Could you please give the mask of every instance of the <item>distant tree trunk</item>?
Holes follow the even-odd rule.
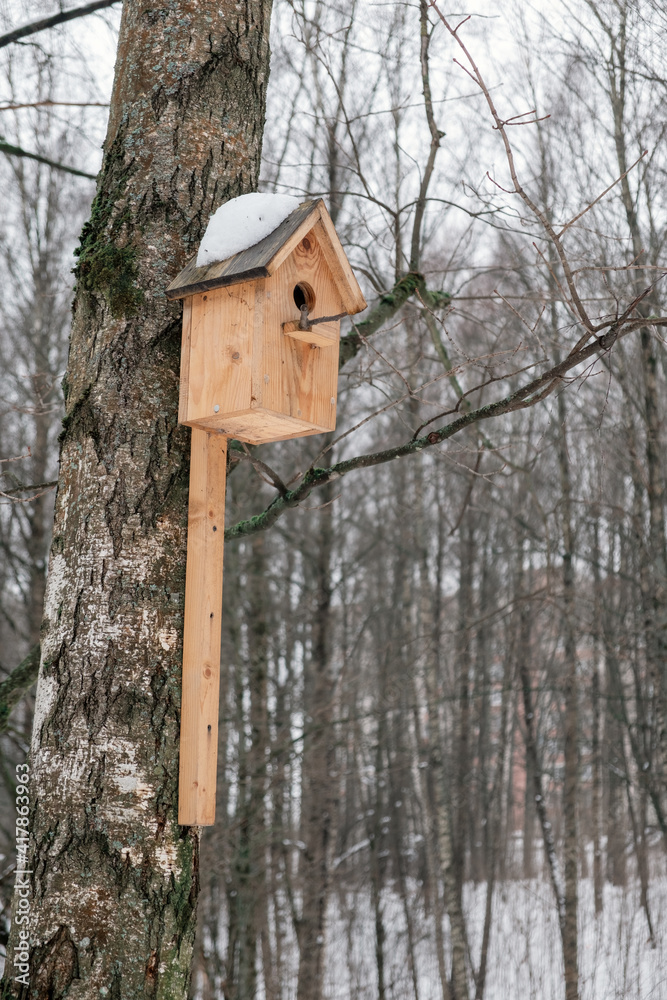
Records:
[[[608,801],[606,813],[607,847],[607,877],[612,884],[618,886],[626,886],[626,850],[625,811],[623,807],[624,786],[627,780],[623,747],[622,706],[625,701],[619,678],[619,668],[611,641],[605,633],[606,705],[604,729],[608,777]]]
[[[430,763],[433,774],[433,808],[435,812],[439,859],[442,876],[446,909],[450,922],[452,970],[450,988],[451,1000],[468,1000],[469,995],[466,960],[467,946],[465,920],[459,886],[457,865],[452,845],[453,840],[450,817],[450,807],[445,793],[446,781],[441,765],[441,758],[435,750],[431,757]],[[440,744],[442,746],[442,735],[438,733]]]
[[[416,958],[416,928],[410,901],[402,834],[403,818],[401,811],[403,791],[400,780],[404,769],[405,751],[400,737],[393,741],[394,755],[389,750],[387,771],[389,786],[389,804],[392,821],[390,828],[392,834],[393,861],[397,875],[397,882],[406,928],[406,949],[414,1000],[420,1000],[419,979]],[[391,738],[388,745],[392,746]]]
[[[374,789],[375,795],[371,800],[374,806],[373,810],[367,810],[367,827],[369,844],[370,866],[371,900],[374,914],[375,934],[375,949],[377,976],[377,1000],[385,1000],[385,944],[386,936],[382,895],[384,867],[383,861],[380,855],[383,836],[382,831],[385,805],[383,789],[385,784],[381,780],[383,776],[383,750],[386,738],[386,727],[384,713],[379,718],[375,763],[376,784]]]
[[[425,809],[429,817],[426,835],[430,845],[427,851],[436,926],[436,947],[444,997],[448,1000],[469,1000],[466,962],[467,940],[462,902],[463,869],[465,854],[465,818],[468,814],[463,798],[461,774],[468,768],[467,755],[469,719],[468,689],[470,660],[469,653],[469,635],[462,626],[470,613],[472,570],[465,564],[471,561],[473,534],[469,528],[462,545],[460,572],[462,593],[459,597],[459,620],[457,662],[460,702],[454,753],[456,775],[453,782],[445,773],[443,758],[446,742],[441,700],[438,656],[440,623],[439,618],[440,598],[431,601],[433,617],[431,628],[432,642],[426,653],[423,680],[429,724],[417,738],[423,758],[420,769]],[[428,634],[424,611],[427,605],[429,580],[426,556],[427,534],[423,468],[417,465],[414,474],[416,552],[421,554],[421,629],[424,635]],[[449,919],[451,943],[451,977],[447,980],[442,935],[443,905]],[[441,588],[443,536],[438,534],[437,586]],[[416,713],[414,730],[419,734],[421,729]],[[406,592],[404,606],[409,607],[410,597]],[[458,822],[460,836],[457,844],[455,830]],[[416,694],[415,708],[420,701]],[[441,899],[440,884],[441,879],[443,892]]]
[[[512,658],[508,655],[505,660],[502,683],[500,728],[497,764],[486,818],[485,841],[487,884],[486,891],[484,920],[479,967],[476,980],[475,1000],[484,1000],[493,917],[493,901],[500,848],[502,817],[502,795],[509,731],[508,720],[512,686],[511,677],[513,667]]]
[[[577,655],[575,629],[575,612],[574,537],[572,514],[572,487],[566,428],[565,397],[561,392],[558,397],[559,439],[558,451],[561,483],[563,558],[562,568],[563,598],[562,628],[564,636],[564,770],[563,794],[564,870],[564,918],[561,928],[562,933],[566,1000],[578,1000],[578,934],[577,923],[578,901],[578,838],[577,805],[579,786]]]
[[[475,540],[473,520],[469,512],[465,516],[461,528],[459,568],[458,613],[458,627],[456,639],[456,667],[458,686],[455,755],[455,775],[453,784],[452,835],[453,863],[458,907],[462,906],[462,894],[466,863],[466,843],[468,838],[470,805],[474,792],[470,787],[470,777],[472,772],[470,748],[470,684],[473,634],[470,625],[473,615],[473,576],[475,569]]]
[[[638,751],[636,763],[645,786],[649,792],[663,836],[663,844],[667,850],[667,827],[664,808],[665,778],[667,771],[667,529],[665,521],[665,474],[663,436],[663,409],[661,396],[665,391],[659,380],[654,330],[647,326],[640,330],[641,358],[644,379],[643,394],[645,432],[645,469],[640,471],[637,478],[645,490],[649,516],[648,533],[641,565],[641,587],[644,615],[646,658],[651,688],[651,721],[641,720],[648,731],[648,738],[636,744]],[[632,246],[633,259],[646,254],[647,244],[653,244],[647,263],[657,263],[660,244],[641,230],[636,201],[629,179],[628,135],[626,130],[628,82],[627,29],[633,5],[625,0],[617,8],[617,24],[608,32],[611,48],[611,58],[607,60],[610,105],[613,117],[616,154],[620,177],[620,193]],[[656,292],[652,291],[650,297],[638,305],[638,314],[648,318],[655,307]],[[641,272],[636,272],[634,284],[637,295],[644,291],[645,279]]]
[[[526,771],[532,775],[534,801],[543,841],[545,857],[558,912],[559,926],[563,938],[565,907],[564,890],[557,857],[553,827],[547,815],[541,764],[538,749],[537,724],[531,683],[530,662],[532,625],[531,612],[528,602],[524,602],[520,611],[519,638],[517,646],[517,668],[521,689],[524,720],[524,735],[526,756],[530,761],[530,767]],[[517,592],[520,593],[523,586],[523,553],[521,553],[519,566]]]
[[[535,810],[534,799],[534,777],[532,769],[533,765],[531,756],[526,755],[525,762],[525,779],[524,802],[523,831],[523,878],[531,879],[535,876],[534,849]]]
[[[66,414],[43,630],[42,660],[33,737],[31,787],[32,812],[30,992],[16,983],[13,957],[17,928],[12,931],[3,987],[4,997],[134,996],[176,999],[187,996],[198,889],[198,831],[177,826],[178,738],[189,434],[176,426],[181,311],[165,299],[163,290],[196,245],[210,213],[225,199],[255,189],[259,167],[268,63],[269,0],[251,0],[241,8],[227,0],[177,0],[162,8],[125,0],[104,159],[91,216],[82,233],[66,390]]]
[[[235,819],[237,833],[228,894],[229,906],[229,952],[225,993],[229,1000],[254,1000],[258,989],[257,960],[267,906],[266,879],[266,860],[267,842],[265,807],[267,758],[264,749],[269,745],[267,707],[268,629],[265,541],[263,534],[252,536],[249,542],[251,552],[246,575],[248,639],[248,673],[247,682],[250,700],[250,745],[239,750],[238,798]],[[246,740],[243,690],[240,686],[238,739],[241,744]],[[271,979],[271,966],[264,971]]]
[[[603,913],[603,882],[601,837],[602,797],[602,751],[600,737],[600,666],[602,621],[601,598],[599,528],[599,509],[596,505],[593,511],[593,549],[592,553],[594,593],[593,656],[591,687],[592,729],[591,747],[592,765],[592,797],[591,804],[593,835],[593,870],[594,900],[596,917]]]
[[[328,506],[319,515],[320,520],[314,569],[315,601],[312,635],[312,651],[306,681],[304,733],[302,771],[302,805],[301,838],[305,845],[301,861],[302,909],[298,925],[299,961],[297,1000],[319,1000],[323,996],[326,915],[330,882],[330,853],[334,838],[336,811],[335,779],[331,774],[334,765],[333,698],[333,681],[331,673],[331,601],[332,597],[331,564],[333,541],[332,507]],[[333,499],[333,488],[325,487],[324,503]]]

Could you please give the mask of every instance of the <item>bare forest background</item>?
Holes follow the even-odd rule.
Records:
[[[230,538],[225,556],[218,820],[202,837],[202,882],[192,997],[275,1000],[540,997],[667,998],[667,535],[665,509],[667,192],[667,79],[664,74],[665,9],[653,0],[483,4],[469,21],[427,4],[280,0],[275,8],[261,190],[324,197],[374,315],[347,329],[336,435],[233,451],[227,498],[228,527],[259,513],[308,468],[405,445],[509,394],[567,358],[587,331],[626,332],[489,420],[481,420],[417,453],[333,479],[263,532]],[[38,644],[58,457],[75,249],[96,186],[119,12],[113,7],[2,47],[0,58],[0,262],[0,681]],[[11,712],[0,686],[0,901],[6,942],[13,880],[13,766],[26,758],[33,716],[30,693]],[[2,1],[0,33],[52,12],[50,4]]]

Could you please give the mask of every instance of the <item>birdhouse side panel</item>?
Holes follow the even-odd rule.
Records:
[[[183,302],[182,336],[180,366],[178,419],[181,424],[186,423],[188,418],[190,360],[192,311],[192,297],[188,297]]]
[[[210,420],[219,426],[220,419],[226,415],[248,410],[251,406],[255,292],[254,283],[247,282],[219,289],[192,296],[188,385],[187,422],[200,423]]]

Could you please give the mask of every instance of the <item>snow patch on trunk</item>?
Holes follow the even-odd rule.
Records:
[[[274,231],[300,204],[299,199],[293,196],[261,193],[252,193],[232,199],[220,207],[210,219],[198,251],[197,262],[198,267],[225,260],[234,255],[253,246]]]
[[[36,694],[31,745],[33,755],[38,753],[42,725],[56,702],[58,690],[58,684],[54,676],[47,676],[40,670]]]

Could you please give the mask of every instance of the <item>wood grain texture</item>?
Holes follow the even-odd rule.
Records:
[[[283,331],[283,322],[298,322],[300,314],[294,298],[294,289],[298,284],[306,285],[311,289],[314,300],[311,310],[311,317],[336,315],[344,311],[338,286],[331,279],[331,273],[313,228],[300,242],[273,276],[265,281],[263,364],[262,375],[263,407],[319,429],[328,431],[335,429],[338,373],[339,322],[322,324],[323,332],[331,336],[333,344],[324,348],[314,343],[311,336],[306,343]]]
[[[250,409],[244,412],[208,418],[200,423],[191,422],[190,426],[202,429],[214,429],[228,437],[251,444],[258,444],[290,439],[325,432],[331,428],[323,426],[314,426],[301,419],[297,419],[265,409]]]
[[[189,381],[186,423],[193,423],[216,414],[232,413],[249,409],[251,401],[251,378],[254,328],[253,323],[255,288],[250,282],[236,285],[193,296],[190,340]]]
[[[183,304],[182,335],[179,390],[178,421],[183,424],[187,422],[189,393],[189,382],[191,347],[192,298],[187,298]]]
[[[180,746],[178,823],[184,826],[205,826],[214,824],[218,733],[219,671],[220,657],[227,438],[220,434],[196,428],[192,430],[184,627]]]
[[[331,272],[334,281],[338,287],[345,311],[351,316],[365,309],[367,305],[360,287],[353,272],[329,214],[322,203],[318,221],[314,227],[314,231]]]

